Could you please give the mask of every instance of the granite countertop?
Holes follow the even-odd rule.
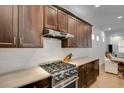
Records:
[[[1,75],[0,76],[0,88],[10,88],[19,87],[32,83],[36,81],[45,79],[51,76],[50,75],[50,74],[41,68],[42,67],[36,66],[38,67],[34,67],[27,69],[25,69],[9,73]]]
[[[0,88],[10,88],[19,87],[35,82],[39,80],[42,80],[47,78],[50,77],[50,74],[43,69],[39,66],[35,66],[37,67],[34,67],[26,69],[16,71],[0,75]],[[88,57],[86,58],[78,58],[70,61],[69,63],[74,64],[78,67],[78,66],[94,61],[98,59],[99,58],[92,58]]]
[[[98,58],[93,57],[95,58],[92,57],[87,57],[85,58],[78,58],[70,61],[69,63],[76,65],[78,67],[84,64],[85,64],[89,63],[98,59]]]

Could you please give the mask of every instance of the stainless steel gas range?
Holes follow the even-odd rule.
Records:
[[[78,73],[77,67],[75,65],[67,63],[60,61],[55,61],[57,62],[53,62],[48,64],[39,65],[49,73],[51,74],[50,83],[50,87],[55,88],[75,88],[77,87]]]

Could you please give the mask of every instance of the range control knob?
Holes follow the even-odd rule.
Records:
[[[74,70],[75,73],[77,73],[77,70]]]
[[[55,81],[59,81],[60,80],[59,77],[55,77]]]
[[[62,79],[64,79],[64,76],[62,75],[58,76]]]
[[[67,76],[69,76],[69,73],[67,72],[64,74]]]
[[[75,73],[72,69],[70,72],[71,74]]]

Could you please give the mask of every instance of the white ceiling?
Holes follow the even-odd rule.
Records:
[[[87,21],[93,25],[97,27],[103,31],[108,31],[109,26],[111,29],[112,30],[108,32],[114,32],[114,33],[119,31],[120,32],[124,32],[124,5],[103,5],[99,7],[95,7],[92,5],[60,5],[64,8],[74,13],[78,16]],[[123,18],[121,19],[117,19],[118,16],[123,16]]]

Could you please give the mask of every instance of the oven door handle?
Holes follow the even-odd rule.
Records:
[[[63,88],[72,83],[75,81],[76,81],[80,78],[78,77],[75,78],[75,79],[61,87],[62,88]]]

